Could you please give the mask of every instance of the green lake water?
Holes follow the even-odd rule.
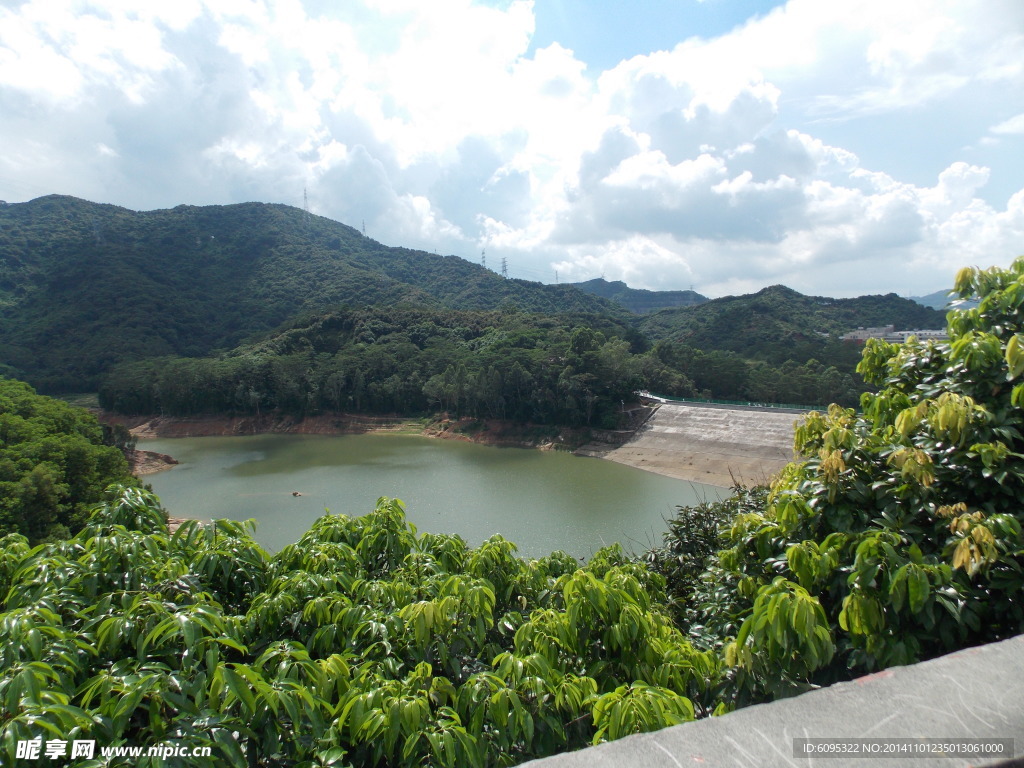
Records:
[[[140,441],[139,448],[169,454],[182,463],[172,469],[145,477],[173,517],[257,519],[256,539],[271,551],[296,541],[325,510],[357,517],[370,512],[381,495],[401,499],[406,505],[408,519],[421,531],[460,534],[473,547],[497,532],[518,545],[521,556],[538,557],[560,548],[577,557],[587,557],[601,547],[616,541],[636,552],[658,542],[675,507],[725,495],[724,489],[669,478],[605,460],[518,448],[502,448],[413,436],[385,435],[349,435],[327,436],[265,434],[252,436],[161,439]]]

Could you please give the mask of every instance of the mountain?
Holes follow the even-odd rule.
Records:
[[[748,358],[782,362],[788,359],[805,360],[815,357],[823,361],[821,355],[830,350],[846,358],[835,337],[851,329],[892,325],[898,330],[911,329],[945,328],[945,314],[894,294],[865,296],[849,299],[806,296],[784,286],[772,286],[750,295],[722,297],[693,307],[663,310],[645,317],[639,324],[640,329],[652,340],[669,340],[701,349],[731,351]]]
[[[582,291],[614,301],[634,313],[644,315],[663,309],[699,305],[709,300],[707,298],[691,290],[657,291],[630,288],[627,284],[621,281],[607,281],[602,278],[597,278],[588,281],[570,284]]]
[[[505,308],[544,313],[577,312],[626,316],[620,306],[567,285],[549,285],[506,278],[464,259],[387,246],[366,237],[352,227],[285,205],[251,203],[223,206],[187,206],[143,212],[53,194],[28,202],[0,207],[0,373],[27,379],[45,392],[93,389],[101,373],[117,362],[161,355],[198,356],[230,347],[274,329],[295,316],[336,306],[412,305],[481,310]]]
[[[951,308],[951,302],[957,301],[956,308],[967,309],[979,306],[977,301],[963,301],[952,298],[949,290],[941,290],[921,297],[911,297],[911,300],[930,308],[946,311]]]

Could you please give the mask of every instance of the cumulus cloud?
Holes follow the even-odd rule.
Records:
[[[997,171],[973,158],[923,158],[916,185],[883,167],[870,167],[844,142],[823,140],[824,126],[846,121],[870,141],[886,141],[873,121],[884,115],[912,116],[925,105],[960,115],[958,99],[1017,87],[1024,76],[1024,6],[1014,0],[846,0],[834,3],[794,0],[718,38],[686,38],[670,50],[645,52],[599,74],[559,43],[531,52],[535,8],[526,0],[491,6],[468,0],[354,0],[343,5],[302,0],[184,0],[161,6],[130,0],[111,2],[33,0],[0,7],[0,125],[6,144],[0,159],[0,196],[20,200],[53,190],[137,208],[260,200],[301,204],[305,189],[315,212],[352,224],[385,242],[475,257],[483,247],[494,261],[507,257],[512,275],[578,281],[601,275],[646,288],[695,288],[713,296],[781,282],[806,292],[836,295],[883,291],[921,293],[945,286],[963,263],[1005,263],[1024,247],[1024,190],[998,205],[982,199]],[[1024,132],[1023,121],[992,101],[978,110],[980,146],[1009,144]]]

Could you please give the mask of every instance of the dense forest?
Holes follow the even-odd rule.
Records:
[[[735,400],[822,405],[834,402],[847,406],[855,405],[866,386],[855,370],[862,350],[858,345],[840,341],[841,334],[859,327],[894,326],[896,330],[939,329],[946,327],[945,314],[893,294],[843,299],[805,296],[782,286],[773,286],[751,295],[714,299],[693,307],[663,310],[641,318],[636,327],[663,350],[659,357],[678,370],[686,372],[702,396]]]
[[[643,318],[638,326],[651,340],[670,340],[706,351],[733,352],[745,359],[760,360],[776,365],[789,361],[804,361],[816,359],[825,364],[853,368],[859,358],[859,348],[837,340],[843,333],[861,327],[894,326],[896,330],[941,329],[946,325],[946,314],[892,294],[840,299],[805,296],[783,286],[771,286],[751,295],[716,299],[688,309],[665,310]]]
[[[263,341],[212,358],[165,358],[120,365],[107,376],[100,390],[100,403],[108,409],[125,413],[184,415],[203,413],[259,414],[274,411],[302,417],[323,412],[422,413],[445,411],[455,415],[538,423],[616,427],[622,402],[647,385],[681,396],[694,393],[689,379],[652,355],[642,354],[644,340],[632,327],[605,316],[546,317],[512,312],[466,312],[400,307],[340,311],[312,317]]]
[[[90,413],[60,401],[37,395],[26,383],[0,378],[0,534],[17,533],[26,536],[32,544],[47,538],[65,538],[83,528],[90,510],[103,498],[103,491],[112,483],[133,483],[124,453],[132,447],[124,428],[102,427]]]
[[[540,316],[509,312],[463,312],[402,307],[338,311],[306,319],[266,340],[208,358],[160,358],[116,366],[105,378],[99,392],[103,408],[122,413],[188,416],[203,413],[248,414],[285,413],[298,417],[335,412],[425,414],[443,411],[457,416],[573,426],[617,427],[623,404],[640,389],[676,397],[713,397],[751,401],[814,405],[832,403],[854,405],[861,391],[853,375],[811,360],[806,364],[747,361],[732,352],[702,351],[664,340],[650,349],[644,337],[629,324],[603,316]]]
[[[206,764],[217,766],[503,766],[728,710],[1024,632],[1024,312],[1024,257],[1007,270],[964,269],[956,280],[959,295],[981,297],[980,307],[950,315],[948,342],[868,343],[858,369],[873,390],[862,397],[862,412],[837,406],[811,414],[795,435],[800,457],[767,488],[739,489],[727,500],[679,510],[659,548],[633,559],[612,545],[583,565],[563,553],[523,561],[501,536],[472,549],[455,535],[419,534],[405,519],[402,503],[384,497],[366,518],[325,515],[294,544],[271,557],[257,545],[246,523],[186,524],[171,534],[155,497],[137,488],[114,487],[78,535],[34,549],[17,533],[0,540],[0,749],[13,765],[17,743],[44,732],[96,740],[102,745],[177,743],[212,749]],[[163,765],[189,765],[189,759],[171,757]]]

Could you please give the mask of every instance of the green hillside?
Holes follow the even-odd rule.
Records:
[[[631,288],[623,281],[607,281],[602,278],[597,278],[588,281],[570,284],[582,291],[614,301],[635,314],[648,314],[662,309],[692,306],[706,302],[707,298],[691,290],[665,291],[655,291]]]
[[[418,414],[446,411],[454,415],[538,423],[616,427],[623,401],[643,387],[678,395],[693,394],[689,379],[644,353],[646,341],[628,324],[600,315],[547,316],[505,311],[459,311],[403,306],[340,310],[297,321],[288,329],[218,356],[199,358],[160,358],[115,366],[101,384],[100,401],[104,408],[124,413],[180,415],[223,413],[257,415],[273,411],[302,417],[327,411]]]
[[[580,311],[625,314],[618,306],[565,285],[551,285],[508,279],[460,258],[385,246],[344,225],[288,206],[254,203],[141,212],[54,195],[0,209],[0,372],[24,378],[45,391],[69,391],[95,388],[99,375],[117,362],[161,355],[203,355],[273,329],[297,315],[337,305],[364,306],[405,302],[429,306],[484,310],[503,307],[545,313]]]
[[[638,327],[653,340],[669,340],[705,350],[732,351],[748,358],[782,362],[788,359],[805,360],[830,351],[839,335],[856,328],[894,325],[897,330],[946,328],[945,314],[894,294],[865,296],[848,299],[806,296],[784,286],[771,286],[751,295],[733,296],[712,300],[695,307],[663,310],[644,318]]]

